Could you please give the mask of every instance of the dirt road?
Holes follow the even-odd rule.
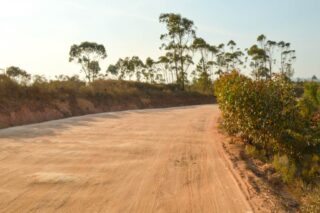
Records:
[[[192,212],[196,213],[205,212],[252,212],[249,204],[226,163],[220,142],[221,138],[216,130],[218,113],[217,105],[206,105],[177,108],[131,111],[92,115],[0,130],[0,212],[125,212]]]

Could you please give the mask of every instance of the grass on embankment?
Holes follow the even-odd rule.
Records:
[[[0,128],[33,123],[69,117],[94,113],[123,110],[178,106],[200,104],[214,103],[214,96],[201,94],[197,92],[179,90],[176,85],[153,84],[134,82],[111,80],[98,80],[87,85],[85,82],[71,78],[62,80],[44,81],[38,81],[31,84],[22,84],[12,80],[5,76],[1,76],[0,81]]]

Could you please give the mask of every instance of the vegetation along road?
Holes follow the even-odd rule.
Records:
[[[17,127],[0,130],[0,211],[5,212],[162,212],[252,212],[251,208],[244,193],[240,188],[229,166],[220,143],[223,138],[217,131],[217,121],[219,114],[217,105],[203,105],[186,107],[105,113],[72,118],[31,125]]]

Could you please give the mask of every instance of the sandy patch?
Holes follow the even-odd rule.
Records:
[[[63,173],[45,172],[38,172],[40,173],[36,173],[29,176],[30,179],[31,177],[31,183],[36,184],[60,184],[74,182],[78,180],[79,178],[76,176],[68,174]]]

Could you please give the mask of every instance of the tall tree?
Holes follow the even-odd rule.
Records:
[[[264,54],[261,55],[262,58],[263,56],[263,61],[262,68],[259,68],[266,71],[266,77],[271,78],[273,71],[273,65],[275,64],[274,53],[275,50],[277,46],[277,41],[267,40],[267,37],[264,35],[262,34],[258,36],[257,41],[259,44],[261,49],[264,50]]]
[[[157,62],[156,63],[158,68],[157,70],[158,74],[157,75],[157,79],[162,78],[165,83],[172,83],[176,80],[174,76],[173,70],[175,70],[174,67],[172,58],[172,54],[169,52],[164,56],[160,56]]]
[[[266,67],[267,55],[265,50],[259,47],[257,46],[259,45],[252,45],[248,50],[248,55],[251,56],[252,60],[250,64],[251,68],[253,69],[252,73],[255,78],[257,79],[264,78],[268,78],[269,73],[269,69]]]
[[[24,70],[18,67],[12,66],[11,66],[6,69],[6,75],[18,82],[24,84],[25,84],[31,79],[31,75]]]
[[[275,41],[269,40],[266,42],[265,49],[266,53],[268,56],[267,60],[268,62],[269,68],[268,66],[269,72],[269,77],[271,77],[273,73],[273,65],[277,64],[276,63],[276,60],[274,58],[274,54],[277,47],[277,42]]]
[[[118,60],[115,65],[111,65],[109,66],[107,71],[111,73],[111,72],[116,74],[117,75],[119,80],[123,80],[125,77],[126,76],[129,58],[128,57],[124,59],[120,58]]]
[[[146,60],[145,65],[145,69],[143,70],[143,74],[146,80],[146,82],[153,83],[155,83],[156,72],[156,68],[155,67],[156,63],[152,58],[148,57]]]
[[[238,69],[238,65],[242,65],[243,64],[242,57],[244,55],[242,51],[238,48],[236,48],[237,46],[236,42],[235,42],[232,40],[231,40],[227,43],[227,47],[229,47],[229,51],[227,52],[225,52],[225,62],[227,67],[227,71],[234,70],[234,69]]]
[[[239,49],[241,48],[237,48],[237,43],[232,40],[231,40],[225,45],[226,44],[221,44],[216,47],[215,46],[215,51],[213,52],[216,57],[216,59],[214,62],[215,66],[219,69],[216,72],[216,74],[221,74],[225,72],[228,72],[235,69],[239,69],[239,66],[244,64],[243,59],[243,57],[244,53]]]
[[[137,56],[134,56],[130,59],[129,64],[129,72],[130,70],[129,76],[129,80],[131,80],[132,76],[135,75],[137,81],[140,82],[142,78],[142,71],[144,67],[144,64],[142,60]]]
[[[200,57],[200,59],[196,67],[194,74],[199,76],[208,77],[209,81],[213,74],[212,71],[213,65],[217,63],[213,61],[218,51],[217,47],[209,45],[204,39],[200,38],[195,38],[191,47],[194,52],[199,53]]]
[[[118,75],[118,79],[120,80],[124,80],[127,76],[129,80],[130,80],[133,75],[132,66],[131,68],[130,60],[132,60],[128,57],[124,58],[125,59],[119,58],[118,60],[114,66],[115,67],[110,67],[110,72],[112,68],[115,74],[116,72]]]
[[[192,57],[188,54],[190,54],[190,46],[195,36],[195,27],[193,21],[183,17],[181,15],[172,13],[166,13],[160,15],[159,19],[160,23],[164,23],[167,29],[167,33],[161,35],[160,38],[164,43],[162,44],[162,48],[167,51],[172,53],[172,60],[174,64],[174,68],[176,72],[177,82],[183,90],[187,79],[187,71],[190,64],[192,64]]]
[[[215,64],[218,70],[217,70],[215,74],[221,75],[219,74],[221,74],[225,71],[227,71],[227,69],[225,70],[226,63],[225,60],[225,45],[223,44],[219,44],[217,47],[216,60]]]
[[[118,67],[116,65],[112,64],[110,64],[107,69],[106,72],[106,76],[110,76],[108,75],[110,74],[114,76],[117,76],[119,74],[118,71]]]
[[[83,42],[79,45],[75,44],[71,46],[69,54],[69,60],[70,62],[74,61],[79,64],[81,65],[81,71],[85,73],[85,76],[90,84],[98,75],[101,69],[99,64],[100,60],[104,59],[108,56],[107,55],[105,48],[102,44],[98,44],[94,42],[89,42],[85,41],[87,42]]]
[[[275,55],[276,51],[280,51],[280,63],[279,65],[281,74],[285,75],[290,78],[293,74],[294,70],[293,69],[293,64],[296,58],[295,54],[295,50],[291,50],[291,44],[283,41],[278,42],[270,40],[267,40],[267,36],[263,35],[258,36],[257,41],[258,44],[255,44],[249,48],[247,52],[250,57],[251,55],[251,61],[250,65],[253,69],[253,75],[257,78],[271,78],[273,73],[273,68],[276,63]]]
[[[291,44],[283,41],[278,42],[278,46],[280,50],[280,72],[288,77],[292,77],[292,76],[294,73],[293,64],[296,59],[295,52],[296,51],[291,49]]]
[[[200,61],[199,61],[197,66],[199,71],[208,73],[209,71],[211,65],[212,67],[212,61],[209,61],[210,45],[202,38],[195,38],[191,47],[194,52],[199,52],[200,56]]]
[[[269,68],[267,68],[268,55],[266,49],[266,36],[262,34],[257,37],[258,46],[257,44],[252,45],[248,50],[247,52],[249,56],[251,56],[252,61],[251,61],[250,65],[253,70],[252,72],[253,76],[257,79],[264,78],[268,78],[272,76],[268,74],[270,73]]]
[[[125,59],[120,58],[115,65],[110,65],[107,71],[107,72],[111,72],[118,75],[118,79],[121,80],[127,79],[130,80],[135,76],[136,80],[139,81],[141,80],[142,75],[142,71],[144,68],[145,67],[144,64],[141,59],[137,56],[134,56],[130,58],[129,57],[123,58]]]

